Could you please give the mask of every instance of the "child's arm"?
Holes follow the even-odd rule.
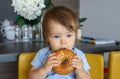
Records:
[[[83,71],[79,71],[77,72],[76,70],[76,79],[91,79],[90,72],[89,71],[81,70]]]
[[[74,56],[73,60],[72,58],[70,65],[71,63],[71,67],[72,65],[76,70],[75,71],[76,75],[76,79],[91,79],[91,77],[89,71],[85,71],[83,67],[84,64],[83,63],[82,59],[77,55],[75,56]]]
[[[58,59],[55,55],[55,53],[51,54],[50,54],[44,64],[44,65],[39,68],[31,67],[30,71],[29,72],[29,76],[28,74],[29,78],[30,79],[45,79],[47,75],[52,69],[52,67],[60,65],[59,64]]]
[[[32,67],[29,72],[29,76],[28,74],[29,79],[45,79],[46,75],[47,77],[47,72],[45,71],[44,67],[39,68],[37,69],[34,67]]]

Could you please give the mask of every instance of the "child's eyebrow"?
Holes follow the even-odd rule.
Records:
[[[61,34],[59,33],[51,33],[52,35],[55,34]]]

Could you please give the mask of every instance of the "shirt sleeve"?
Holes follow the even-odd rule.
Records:
[[[42,48],[44,49],[40,49],[36,54],[31,63],[32,66],[36,68],[38,68],[42,66],[46,59],[48,55],[48,52],[49,48]]]

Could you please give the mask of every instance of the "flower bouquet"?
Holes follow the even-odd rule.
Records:
[[[14,12],[18,13],[17,14],[16,21],[17,24],[21,26],[26,23],[31,25],[38,24],[36,23],[40,22],[41,19],[43,15],[44,10],[46,10],[46,9],[51,7],[52,6],[53,7],[54,6],[51,1],[52,0],[12,0],[12,5],[14,8]]]
[[[23,30],[23,36],[22,38],[27,38],[27,36],[24,36],[24,35],[28,35],[29,34],[29,36],[31,39],[36,38],[34,39],[39,38],[39,34],[41,39],[42,33],[41,27],[42,28],[40,25],[42,24],[40,23],[44,14],[44,11],[49,9],[50,8],[54,6],[51,1],[52,0],[12,0],[12,4],[11,4],[14,8],[14,12],[18,13],[17,14],[16,20],[15,23],[21,27],[25,29],[27,29],[29,28],[23,25],[27,24],[27,26],[33,26],[32,27],[32,32],[31,33],[29,33],[26,32],[28,31],[21,29]],[[29,27],[30,30],[31,27]],[[31,34],[32,33],[32,36],[31,35]],[[24,34],[25,33],[27,34]]]

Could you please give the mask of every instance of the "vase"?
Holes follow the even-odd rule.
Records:
[[[40,25],[40,40],[43,41],[44,41],[43,35],[42,24],[40,23],[39,27]]]
[[[77,40],[80,41],[81,39],[81,33],[82,33],[81,29],[78,29],[77,36]]]
[[[32,26],[32,41],[44,41],[42,33],[42,28],[41,23],[39,23],[37,24]]]
[[[23,25],[22,28],[22,41],[25,42],[29,42],[30,41],[29,34],[29,29],[28,25]]]

